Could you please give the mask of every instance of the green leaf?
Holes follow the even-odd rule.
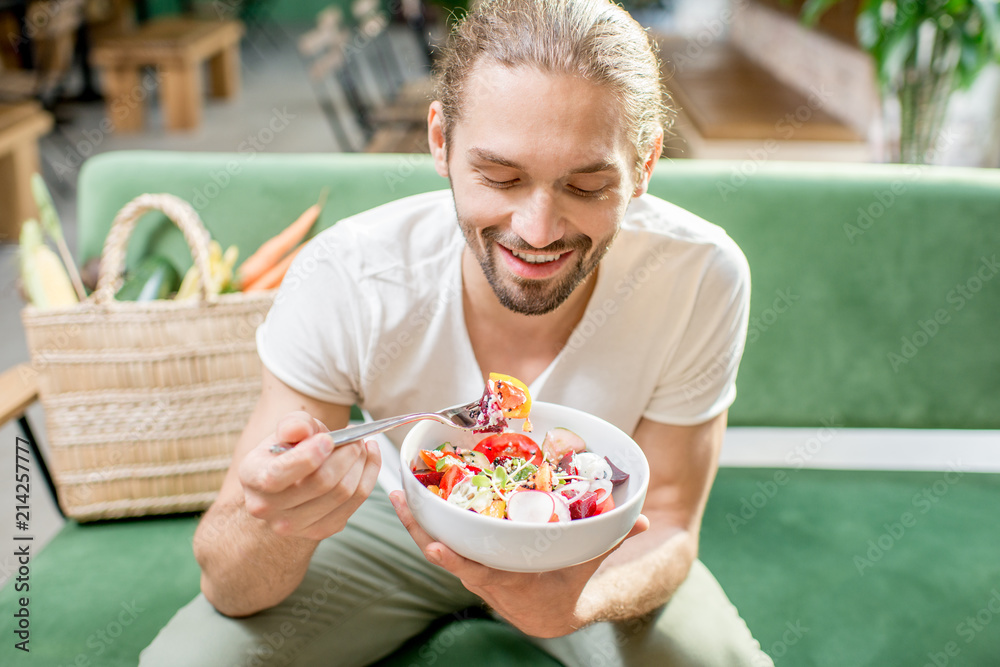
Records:
[[[977,9],[985,28],[985,35],[990,42],[989,49],[989,60],[1000,60],[1000,3],[995,0],[970,0]]]
[[[880,23],[880,18],[878,8],[878,3],[870,3],[873,9],[867,9],[858,14],[856,21],[856,25],[855,29],[859,44],[864,49],[872,53],[879,44],[881,39]]]
[[[63,239],[63,233],[59,219],[48,189],[41,175],[36,172],[32,174],[31,185],[32,193],[39,211],[39,221],[46,234],[50,236],[57,243]]]
[[[915,31],[907,30],[908,31],[898,30],[888,36],[881,61],[877,63],[880,79],[886,84],[896,79],[901,75],[906,63],[915,51],[917,37]]]
[[[485,475],[479,474],[472,477],[471,481],[474,486],[479,487],[487,487],[491,486],[491,478]]]
[[[802,6],[800,17],[803,24],[810,27],[815,26],[821,17],[833,6],[839,3],[841,0],[805,0]]]

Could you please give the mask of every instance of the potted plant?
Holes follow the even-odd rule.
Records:
[[[881,94],[885,135],[890,161],[922,164],[928,162],[942,129],[949,101],[956,90],[968,88],[988,63],[1000,61],[1000,4],[995,0],[861,0],[856,23],[856,34],[860,45],[873,56]],[[842,0],[805,0],[800,16],[806,25],[814,25],[827,10]]]

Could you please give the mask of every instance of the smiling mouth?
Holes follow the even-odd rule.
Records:
[[[530,264],[542,264],[552,262],[557,260],[567,253],[547,254],[530,254],[521,252],[516,250],[508,249],[511,254],[523,261]]]

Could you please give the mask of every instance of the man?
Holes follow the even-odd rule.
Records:
[[[498,0],[482,2],[462,24],[440,64],[438,96],[429,112],[429,140],[437,171],[451,182],[451,190],[403,199],[341,222],[315,239],[286,279],[257,340],[264,369],[263,395],[239,442],[219,498],[206,514],[194,539],[204,593],[179,613],[143,655],[143,664],[366,664],[385,656],[437,618],[483,601],[496,614],[567,665],[771,665],[716,582],[696,558],[700,521],[715,471],[747,325],[749,274],[741,252],[721,230],[645,192],[661,149],[666,114],[657,63],[645,33],[625,12],[603,0]],[[588,563],[554,572],[530,575],[496,571],[463,558],[433,540],[414,523],[401,493],[389,498],[375,483],[382,459],[375,443],[355,443],[332,450],[327,431],[347,424],[350,404],[359,403],[377,418],[467,402],[481,393],[486,374],[495,370],[526,380],[536,398],[571,405],[603,417],[632,433],[648,458],[652,473],[644,513],[620,548]],[[297,444],[279,457],[269,451],[276,441]]]

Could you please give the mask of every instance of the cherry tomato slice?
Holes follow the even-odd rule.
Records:
[[[453,489],[466,475],[460,465],[451,465],[444,473],[440,482],[441,497],[447,499]]]
[[[519,457],[539,466],[543,460],[543,453],[537,444],[528,436],[516,433],[498,433],[485,438],[478,443],[474,450],[484,454],[491,463],[499,456]]]

